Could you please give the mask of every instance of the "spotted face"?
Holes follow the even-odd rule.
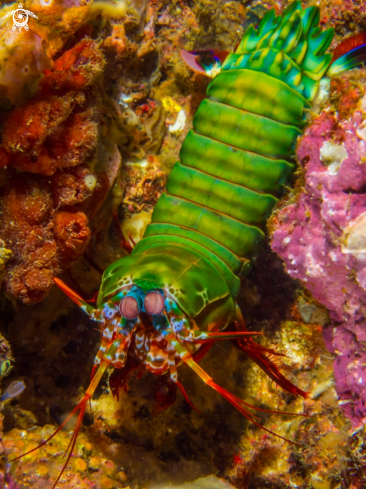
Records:
[[[194,323],[191,323],[168,292],[163,289],[157,288],[145,291],[137,285],[133,284],[123,288],[115,295],[107,300],[102,307],[95,310],[91,313],[91,317],[102,324],[102,342],[94,363],[98,364],[104,359],[108,361],[116,368],[121,368],[125,365],[128,353],[131,349],[148,370],[156,374],[162,374],[169,371],[173,379],[177,378],[176,367],[180,362],[180,358],[166,339],[166,335],[172,332],[180,337],[183,342],[189,335],[190,330],[196,329]],[[110,351],[110,346],[115,344],[112,355]],[[199,348],[190,344],[190,350]]]
[[[157,248],[151,247],[136,252],[113,263],[104,273],[98,297],[97,309],[88,310],[88,306],[81,305],[92,318],[102,323],[102,343],[96,358],[96,364],[105,360],[116,368],[123,368],[129,351],[133,351],[147,369],[158,375],[169,371],[172,378],[176,379],[176,368],[181,362],[181,357],[175,348],[181,344],[191,355],[201,346],[193,341],[193,333],[215,331],[224,329],[233,316],[235,307],[228,285],[215,267],[192,250],[177,246],[162,245]]]

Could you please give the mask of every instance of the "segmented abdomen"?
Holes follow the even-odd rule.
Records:
[[[225,278],[235,298],[239,285],[238,275],[245,275],[249,267],[249,262],[263,237],[263,225],[277,201],[275,196],[288,180],[295,166],[290,161],[297,138],[304,124],[303,117],[306,100],[297,92],[284,82],[266,74],[246,69],[230,69],[219,74],[211,83],[207,91],[208,98],[203,101],[193,119],[193,129],[188,133],[180,152],[180,162],[176,163],[168,179],[167,192],[161,196],[153,212],[152,223],[148,226],[143,239],[133,251],[137,252],[156,243],[178,243],[195,249],[215,264]]]

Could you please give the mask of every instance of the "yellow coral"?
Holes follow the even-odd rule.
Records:
[[[94,1],[90,6],[88,16],[90,19],[99,16],[97,15],[102,15],[106,17],[111,18],[117,19],[122,18],[126,15],[127,6],[127,2],[124,0],[120,0],[115,2]]]
[[[4,241],[0,239],[0,286],[4,274],[3,269],[6,262],[12,257],[12,253],[11,250],[7,249]]]
[[[7,249],[4,241],[0,239],[0,268],[11,258],[12,254],[11,250]]]
[[[133,215],[132,217],[123,221],[121,227],[123,233],[125,237],[131,237],[134,241],[136,243],[142,239],[144,233],[147,226],[151,221],[151,214],[143,210],[143,211]]]

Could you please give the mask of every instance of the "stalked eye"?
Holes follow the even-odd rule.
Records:
[[[144,302],[144,306],[147,313],[153,315],[158,315],[162,313],[164,309],[164,297],[158,292],[149,292],[145,297]]]
[[[121,300],[120,305],[120,311],[122,315],[125,319],[131,320],[137,318],[140,312],[137,300],[133,297],[131,296],[127,296]]]

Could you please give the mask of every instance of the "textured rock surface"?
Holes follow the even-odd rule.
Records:
[[[208,476],[210,477],[201,478],[193,482],[180,485],[169,486],[163,485],[165,486],[156,486],[150,488],[152,489],[229,489],[234,488],[229,483],[218,478],[213,476]]]
[[[363,122],[366,112],[364,93],[365,81],[365,71],[359,71],[331,82],[330,99],[322,113],[311,122],[299,144],[297,154],[304,172],[304,189],[298,190],[291,198],[292,202],[283,206],[276,214],[271,224],[274,228],[271,247],[284,259],[288,273],[301,281],[317,300],[328,308],[332,324],[324,331],[328,350],[336,354],[334,369],[337,389],[342,409],[357,427],[365,422],[366,412],[366,351],[364,345],[366,337],[366,257],[365,253],[366,171],[365,157],[366,141]]]
[[[3,184],[0,189],[2,212],[0,216],[0,234],[12,252],[12,258],[4,270],[4,285],[9,294],[26,303],[34,303],[43,300],[53,286],[53,277],[64,267],[68,267],[83,254],[90,238],[88,219],[102,203],[112,183],[108,179],[106,164],[102,172],[98,171],[98,156],[103,149],[105,157],[108,153],[100,140],[101,124],[108,124],[101,118],[101,108],[93,99],[102,91],[96,85],[103,71],[104,61],[102,52],[91,39],[83,39],[56,60],[53,69],[48,71],[41,81],[38,97],[7,113],[2,133],[2,150],[5,163]],[[95,192],[94,204],[82,209],[69,206],[79,206]],[[25,181],[22,175],[27,175]]]
[[[116,18],[124,17],[126,13],[126,2],[121,0],[113,5],[105,5],[101,2],[91,2],[84,0],[53,0],[49,1],[25,0],[22,7],[32,12],[37,18],[29,17],[28,30],[22,29],[12,30],[13,19],[10,13],[18,8],[17,2],[12,3],[5,1],[10,5],[2,5],[0,12],[0,107],[6,109],[12,105],[22,103],[37,93],[38,89],[37,85],[45,70],[52,68],[55,56],[73,36],[87,21],[96,17],[102,13],[108,17],[112,16]]]
[[[8,462],[7,451],[3,439],[3,417],[0,412],[0,488],[19,489],[19,487],[14,480],[9,470],[10,466]],[[2,382],[4,377],[9,374],[12,367],[13,358],[9,344],[0,333],[0,382]],[[3,395],[4,391],[3,386],[1,386],[0,394]]]

